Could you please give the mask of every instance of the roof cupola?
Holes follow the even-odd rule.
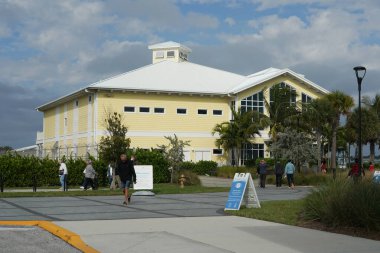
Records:
[[[189,53],[191,53],[191,49],[179,43],[171,41],[167,41],[169,42],[165,42],[152,45],[149,46],[148,49],[152,50],[152,60],[153,64],[157,63],[162,61],[169,60],[176,62],[180,62],[187,61]]]

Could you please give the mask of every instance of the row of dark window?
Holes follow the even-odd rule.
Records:
[[[133,106],[125,106],[124,108],[124,112],[135,113],[133,112],[148,113],[152,112],[150,107],[139,107],[137,108]],[[153,112],[157,114],[161,114],[165,113],[165,108],[161,107],[154,107],[153,110]],[[177,108],[177,114],[187,114],[187,111],[189,111],[185,108]],[[212,114],[215,115],[219,116],[223,114],[223,112],[222,110],[214,109],[213,111],[212,109]],[[208,110],[206,109],[198,109],[197,112],[200,115],[206,115],[208,114]]]

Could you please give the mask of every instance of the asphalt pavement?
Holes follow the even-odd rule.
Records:
[[[225,215],[223,211],[228,193],[179,194],[148,196],[133,196],[131,205],[127,207],[122,204],[123,196],[54,197],[24,198],[6,198],[0,199],[0,220],[47,220],[80,236],[85,243],[101,252],[163,252],[167,253],[182,252],[212,253],[221,252],[269,252],[296,253],[301,252],[314,253],[360,252],[371,253],[380,252],[380,242],[366,239],[291,226],[245,218]],[[285,200],[304,198],[312,189],[308,187],[297,187],[294,191],[286,187],[278,188],[269,185],[266,189],[256,188],[259,201],[272,200]],[[15,243],[18,248],[22,245],[15,234],[14,239],[1,237],[3,233],[0,229],[0,244],[10,246]],[[34,239],[29,239],[24,249],[34,243]],[[57,250],[47,252],[59,252],[59,246],[54,246]],[[62,252],[76,252],[70,249]],[[7,252],[26,252],[15,250]],[[24,233],[24,230],[16,233]]]
[[[123,200],[123,196],[96,196],[70,197],[38,197],[16,198],[0,198],[0,220],[38,220],[61,221],[88,220],[136,219],[153,218],[188,217],[223,216],[223,211],[228,195],[227,191],[218,193],[182,194],[173,194],[150,196],[133,196],[131,205],[127,207],[122,204]],[[256,188],[259,201],[273,200],[301,199],[309,193],[311,188],[307,187],[299,187],[294,190],[288,189],[288,187],[277,188],[269,185],[266,189]]]

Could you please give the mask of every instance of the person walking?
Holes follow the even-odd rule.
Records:
[[[373,163],[371,162],[370,161],[369,167],[369,171],[370,173],[374,173],[375,169],[375,167]]]
[[[68,171],[67,167],[63,159],[60,160],[59,175],[61,187],[60,189],[64,190],[62,191],[67,191],[68,189],[67,185]]]
[[[324,174],[328,173],[327,172],[327,165],[325,160],[323,160],[320,169],[321,167],[321,172]]]
[[[125,199],[123,203],[124,205],[128,205],[131,200],[131,196],[130,196],[128,191],[130,186],[131,186],[131,182],[136,183],[136,175],[133,162],[132,160],[127,160],[126,154],[122,154],[120,157],[120,161],[118,162],[117,167],[118,174],[120,178],[121,184],[121,188],[123,189],[124,197]]]
[[[359,162],[359,158],[358,160],[356,157],[355,162],[352,166],[349,172],[347,177],[351,177],[353,179],[354,183],[358,183],[359,180],[361,175],[359,173],[359,165],[360,167]],[[363,175],[364,177],[365,173],[363,168],[362,166],[361,172]]]
[[[260,186],[261,188],[265,188],[266,178],[267,173],[267,169],[268,165],[266,164],[265,160],[262,159],[259,164],[258,168],[258,172],[260,179]]]
[[[90,184],[91,188],[89,189],[94,189],[94,180],[96,175],[96,171],[94,169],[92,165],[92,161],[90,160],[88,160],[87,163],[87,165],[84,171],[85,177],[84,188],[85,192]]]
[[[288,187],[292,189],[294,189],[294,179],[295,167],[291,160],[288,160],[287,165],[286,163],[284,175],[286,175],[288,183]]]
[[[281,165],[280,161],[277,161],[275,167],[276,183],[276,187],[281,187],[282,185],[282,176],[284,172],[284,168],[282,164]]]

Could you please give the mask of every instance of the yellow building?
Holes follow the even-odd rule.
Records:
[[[128,128],[128,135],[131,139],[131,148],[155,148],[159,145],[168,143],[164,136],[171,136],[175,134],[181,139],[191,141],[191,146],[185,150],[185,160],[193,161],[206,160],[213,160],[221,163],[225,163],[225,154],[215,146],[215,141],[218,136],[213,136],[211,132],[215,124],[231,120],[230,106],[241,107],[249,110],[253,109],[265,113],[264,98],[269,99],[269,94],[262,89],[281,83],[295,89],[299,95],[296,100],[306,102],[329,92],[307,79],[302,75],[287,69],[281,69],[269,68],[251,75],[245,76],[192,63],[187,60],[192,50],[174,41],[151,45],[153,63],[149,65],[97,82],[86,87],[40,106],[36,109],[44,113],[43,122],[43,132],[37,132],[37,144],[40,148],[40,155],[51,156],[57,158],[63,155],[83,156],[88,153],[97,156],[97,145],[101,137],[107,134],[103,123],[107,112],[118,112],[124,115],[125,124]],[[269,140],[268,131],[262,131],[261,137],[255,138],[253,143],[244,147],[242,160],[253,159],[260,157],[269,157],[269,153],[266,149],[265,141]]]

